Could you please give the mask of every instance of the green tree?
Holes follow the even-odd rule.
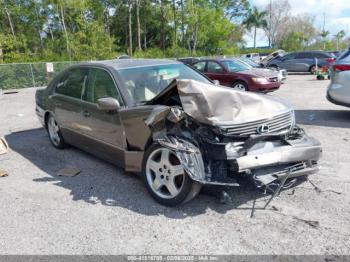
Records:
[[[325,50],[326,48],[326,40],[328,36],[330,33],[330,32],[324,29],[323,29],[320,34],[320,35],[323,39],[324,45],[323,49]]]
[[[256,48],[256,39],[257,29],[259,28],[263,28],[263,29],[267,27],[267,22],[266,18],[267,12],[265,11],[258,11],[260,10],[256,7],[253,7],[253,10],[250,11],[247,18],[245,20],[243,24],[245,25],[248,30],[252,30],[250,29],[254,28],[254,48]]]
[[[342,30],[340,31],[335,35],[336,41],[336,47],[338,51],[339,49],[339,44],[340,40],[342,40],[345,36],[345,32],[346,31]]]

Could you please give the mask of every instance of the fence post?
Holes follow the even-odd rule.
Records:
[[[32,77],[33,87],[37,87],[35,85],[35,81],[33,72],[32,63],[28,64],[30,65],[30,68]]]

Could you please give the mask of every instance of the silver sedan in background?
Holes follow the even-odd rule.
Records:
[[[327,92],[327,99],[331,102],[337,105],[345,106],[350,107],[350,49],[340,55],[338,59],[330,69],[330,77],[331,81],[328,87]]]

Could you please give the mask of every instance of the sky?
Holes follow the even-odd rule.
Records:
[[[315,17],[315,27],[321,30],[323,26],[323,15],[325,12],[326,18],[326,30],[330,31],[331,35],[333,35],[342,30],[346,31],[346,36],[350,37],[350,0],[288,0],[291,6],[291,10],[292,14],[296,14],[309,13]],[[259,29],[257,39],[257,46],[265,46],[269,44],[262,30]],[[269,4],[270,0],[250,0],[250,3],[260,8],[265,8]],[[253,47],[253,33],[248,33],[243,37],[246,41],[248,47]]]

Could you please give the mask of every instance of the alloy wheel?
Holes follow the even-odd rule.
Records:
[[[54,118],[52,116],[49,118],[48,125],[48,131],[50,138],[52,142],[55,146],[59,146],[61,140],[59,134],[59,128]]]
[[[236,84],[235,84],[233,88],[236,90],[243,91],[247,90],[246,89],[246,88],[242,83],[238,83]]]
[[[158,196],[164,199],[170,199],[174,198],[179,195],[184,185],[185,179],[185,172],[179,160],[174,152],[169,149],[165,148],[158,148],[151,153],[148,158],[146,164],[146,174],[147,182],[153,192]]]

